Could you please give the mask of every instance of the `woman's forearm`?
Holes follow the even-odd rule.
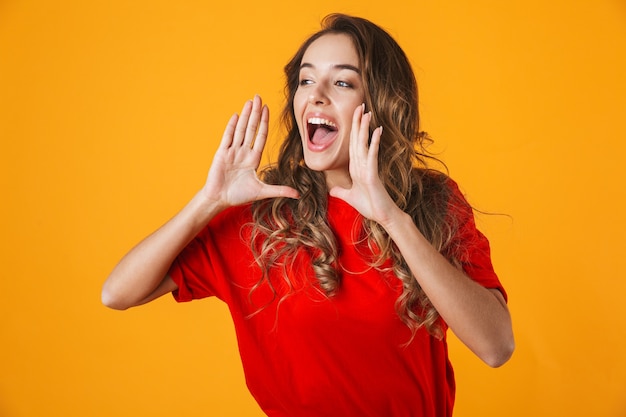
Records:
[[[125,309],[151,300],[176,288],[172,282],[167,280],[166,275],[173,261],[182,250],[215,215],[226,208],[266,198],[281,197],[298,198],[298,191],[287,186],[269,185],[259,181],[256,172],[258,168],[268,132],[269,111],[267,106],[263,106],[259,95],[245,103],[240,116],[235,114],[230,118],[217,151],[214,156],[205,185],[202,189],[176,216],[155,232],[142,241],[125,256],[114,269],[104,284],[102,291],[102,300],[105,305],[117,309]]]
[[[510,358],[514,348],[513,334],[510,315],[503,297],[498,290],[488,290],[465,275],[462,271],[455,267],[430,244],[417,228],[410,217],[399,210],[384,227],[399,249],[413,274],[428,297],[443,319],[460,340],[485,362],[491,366],[500,366]]]
[[[147,298],[152,298],[174,289],[163,282],[174,259],[197,234],[222,208],[217,202],[209,200],[200,192],[174,217],[128,252],[115,267],[105,282],[102,289],[102,301],[106,306],[116,309],[124,309],[144,303]],[[158,290],[160,294],[152,294]]]

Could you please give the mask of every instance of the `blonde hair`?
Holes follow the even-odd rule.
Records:
[[[386,31],[364,19],[334,13],[323,20],[321,30],[307,39],[285,67],[286,81],[286,103],[281,116],[287,135],[280,149],[277,163],[262,170],[259,175],[266,183],[288,185],[300,191],[300,199],[279,198],[258,202],[253,205],[252,248],[256,260],[264,274],[253,291],[265,282],[274,290],[274,284],[269,279],[269,270],[282,264],[284,285],[292,289],[299,278],[287,273],[288,265],[301,250],[311,253],[312,267],[321,289],[326,295],[332,297],[341,287],[336,240],[326,218],[328,193],[324,173],[311,170],[305,165],[301,140],[293,111],[293,99],[298,86],[299,69],[303,55],[312,42],[326,34],[346,34],[351,38],[359,56],[365,92],[366,108],[372,111],[372,126],[383,126],[379,155],[380,177],[391,197],[399,207],[410,215],[421,232],[434,247],[454,263],[458,263],[449,245],[458,228],[453,217],[447,215],[451,195],[447,176],[427,167],[427,161],[435,158],[425,150],[431,140],[427,134],[419,129],[418,95],[415,77],[408,59],[400,47]],[[364,218],[365,239],[375,255],[370,261],[371,266],[383,272],[386,260],[392,259],[392,271],[400,281],[403,289],[395,304],[398,315],[414,334],[422,325],[434,336],[442,336],[437,312],[411,272],[396,246],[381,226],[375,222]]]

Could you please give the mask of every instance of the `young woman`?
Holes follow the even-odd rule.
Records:
[[[471,350],[491,367],[506,363],[515,347],[505,293],[491,265],[488,241],[475,227],[472,210],[450,178],[426,167],[425,134],[419,130],[417,87],[409,62],[398,44],[383,30],[365,19],[333,14],[324,20],[323,29],[305,42],[286,67],[287,100],[282,119],[288,132],[276,163],[256,175],[268,130],[269,112],[257,96],[229,121],[204,186],[180,213],[130,251],[115,268],[103,286],[103,303],[112,308],[124,309],[145,303],[171,291],[179,302],[216,295],[227,304],[233,317],[248,387],[268,416],[451,416],[456,386],[446,347],[446,332],[449,327]]]

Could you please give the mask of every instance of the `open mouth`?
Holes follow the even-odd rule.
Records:
[[[329,120],[317,117],[313,117],[308,119],[307,124],[308,135],[310,142],[316,145],[322,145],[329,142],[334,139],[337,128],[336,124]]]

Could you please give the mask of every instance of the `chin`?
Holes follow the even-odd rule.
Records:
[[[304,165],[312,171],[321,172],[325,171],[328,167],[324,165],[317,163],[313,161],[307,161],[307,160],[306,156],[304,160]]]

